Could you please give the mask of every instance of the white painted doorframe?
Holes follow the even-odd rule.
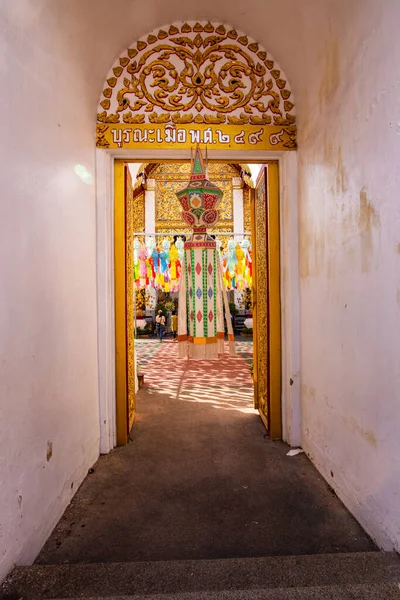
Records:
[[[278,160],[280,176],[280,236],[281,260],[282,375],[282,423],[283,439],[293,446],[300,445],[301,420],[300,405],[300,341],[299,318],[299,281],[297,167],[297,152],[209,151],[209,158],[244,163],[262,163],[268,160]],[[114,200],[114,159],[127,159],[139,162],[148,162],[160,159],[168,160],[189,159],[188,151],[172,150],[136,151],[96,149],[96,198],[97,220],[97,283],[99,391],[100,419],[100,453],[107,453],[116,446],[115,355],[114,267],[114,240],[113,236]]]

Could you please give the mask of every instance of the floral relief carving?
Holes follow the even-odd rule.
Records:
[[[139,232],[144,231],[145,227],[145,195],[143,189],[138,193],[134,194],[133,198],[132,211],[132,224],[134,232]]]
[[[276,125],[289,126],[295,124],[294,105],[291,98],[292,94],[282,71],[265,51],[254,41],[232,28],[223,25],[201,22],[170,25],[168,31],[160,29],[141,39],[120,58],[109,73],[97,117],[99,123],[110,124],[121,122],[125,123],[226,124]]]
[[[244,223],[244,230],[247,232],[251,232],[251,189],[249,186],[245,186],[243,190],[243,201]]]

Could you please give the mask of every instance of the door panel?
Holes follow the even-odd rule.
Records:
[[[115,295],[115,343],[116,365],[116,410],[117,432],[117,445],[123,445],[127,443],[129,433],[135,417],[135,382],[134,359],[134,326],[133,303],[133,233],[132,212],[133,194],[131,176],[128,168],[123,161],[115,161],[114,176],[114,273]]]
[[[254,407],[259,410],[260,415],[272,439],[281,439],[281,350],[280,295],[279,218],[279,170],[277,161],[269,161],[261,170],[257,180],[252,202],[253,285],[254,359]]]

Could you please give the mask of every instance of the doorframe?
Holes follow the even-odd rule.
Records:
[[[300,444],[301,421],[300,400],[300,344],[299,309],[298,196],[297,152],[245,151],[209,151],[209,158],[228,162],[259,163],[275,160],[279,163],[280,214],[280,260],[282,368],[281,408],[282,412],[282,439],[294,447]],[[96,197],[97,243],[98,344],[100,425],[100,451],[103,455],[113,449],[117,443],[116,432],[115,331],[114,242],[114,160],[145,162],[163,160],[188,160],[188,150],[112,150],[96,149]]]

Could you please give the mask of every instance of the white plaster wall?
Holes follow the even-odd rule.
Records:
[[[32,560],[98,452],[98,428],[95,275],[95,215],[93,186],[75,176],[73,166],[80,163],[93,176],[95,112],[105,77],[112,63],[129,44],[156,27],[182,19],[212,19],[228,22],[255,38],[277,58],[293,86],[299,119],[300,157],[301,362],[296,351],[284,367],[286,397],[295,396],[302,383],[303,444],[318,467],[365,526],[386,547],[399,546],[399,454],[395,436],[399,430],[399,281],[399,217],[397,205],[400,174],[396,159],[399,154],[399,5],[397,0],[286,0],[285,4],[266,0],[248,0],[246,4],[225,0],[149,1],[144,4],[133,0],[0,0],[1,147],[0,296],[1,391],[0,438],[0,578],[14,563]],[[293,206],[287,215],[283,205],[282,220],[290,224],[283,245],[283,262],[295,273],[293,259],[297,233]],[[284,323],[284,344],[290,337],[290,320],[297,320],[296,289],[284,301],[290,315]],[[112,242],[111,214],[98,214],[98,237]],[[112,289],[112,264],[99,258],[98,277],[106,289]],[[112,317],[112,306],[99,302],[99,332]],[[100,381],[101,394],[113,397],[113,370],[108,368],[105,385]],[[283,193],[290,203],[293,182],[283,176]],[[46,462],[46,440],[53,440],[53,458]],[[103,433],[104,447],[112,447],[114,432]],[[100,360],[109,365],[106,347],[100,342]],[[104,194],[113,181],[98,179]],[[301,373],[290,388],[287,377]],[[101,422],[112,419],[112,406]],[[298,420],[299,412],[283,416]]]
[[[0,462],[0,580],[15,563],[24,564],[33,560],[99,453],[96,310],[96,248],[94,174],[94,104],[89,107],[83,69],[74,61],[77,50],[63,34],[61,15],[54,5],[51,12],[43,1],[0,1],[0,74],[2,83],[0,95],[0,162],[1,166],[0,195]],[[73,170],[77,163],[84,166],[85,183]],[[52,458],[47,460],[47,442],[52,441]]]
[[[300,228],[302,443],[314,462],[345,503],[383,548],[400,550],[400,200],[400,38],[398,34],[400,7],[398,0],[349,2],[347,7],[332,12],[329,25],[323,25],[314,32],[315,56],[306,48],[304,59],[310,66],[300,104]]]

